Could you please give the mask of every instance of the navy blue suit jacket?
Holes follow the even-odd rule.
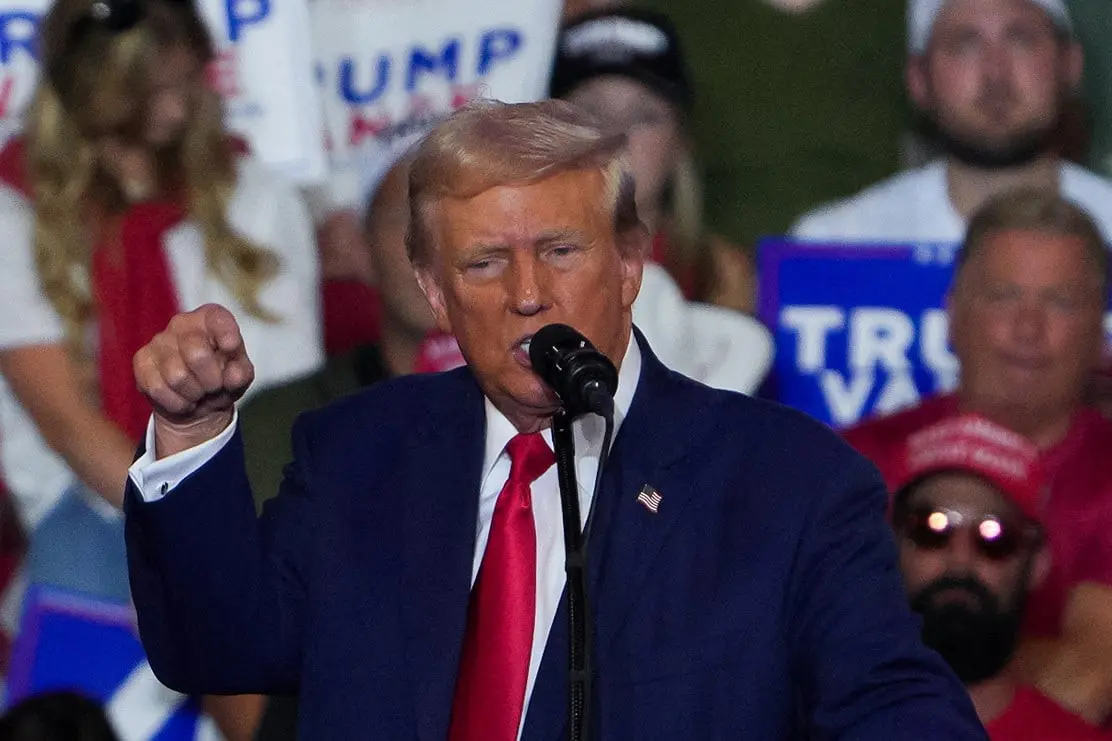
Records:
[[[874,469],[818,423],[775,405],[708,388],[665,369],[643,343],[643,371],[631,408],[617,437],[593,516],[589,570],[596,646],[595,739],[871,739],[981,740],[985,738],[965,691],[936,655],[922,647],[900,583],[894,543],[884,520],[885,493]],[[485,422],[481,391],[468,370],[397,379],[300,418],[293,431],[295,453],[280,494],[257,520],[238,438],[158,503],[143,503],[134,489],[127,494],[127,537],[132,586],[142,638],[155,673],[166,685],[189,694],[300,691],[302,737],[312,740],[379,739],[445,740],[464,629],[475,542]],[[567,606],[556,617],[527,714],[524,741],[556,741],[565,735]],[[664,495],[655,515],[636,501],[644,483]]]

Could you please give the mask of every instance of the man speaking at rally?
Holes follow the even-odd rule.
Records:
[[[464,107],[434,130],[420,146],[411,169],[409,255],[441,329],[456,336],[468,366],[446,373],[396,379],[299,418],[292,433],[294,455],[279,494],[256,519],[233,404],[252,380],[250,358],[231,315],[213,304],[179,316],[134,359],[138,385],[154,405],[144,451],[132,467],[126,505],[129,560],[141,635],[156,675],[173,689],[204,693],[301,692],[301,735],[306,739],[551,740],[568,737],[569,623],[561,510],[551,426],[562,401],[532,368],[530,342],[548,324],[570,324],[617,367],[614,443],[596,497],[592,487],[605,437],[599,416],[585,415],[572,424],[581,515],[587,526],[587,588],[593,656],[587,729],[591,739],[985,739],[967,695],[939,657],[922,646],[899,579],[895,545],[884,520],[886,494],[875,470],[820,425],[776,406],[703,386],[663,367],[630,322],[648,237],[637,216],[620,134],[606,134],[566,102],[509,105],[487,102]]]

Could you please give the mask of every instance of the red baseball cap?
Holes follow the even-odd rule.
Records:
[[[1041,509],[1044,481],[1037,447],[1025,437],[1000,426],[977,414],[965,414],[949,418],[914,433],[908,437],[898,463],[894,492],[904,492],[913,484],[932,474],[944,472],[966,472],[986,480],[1016,504],[1025,515],[1035,522],[1042,522]]]

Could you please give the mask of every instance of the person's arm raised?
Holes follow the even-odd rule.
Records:
[[[165,331],[158,334],[135,355],[134,364],[137,387],[152,403],[154,424],[155,458],[162,459],[190,449],[215,438],[228,427],[234,416],[234,405],[254,379],[254,368],[248,356],[240,330],[232,314],[220,305],[208,304],[193,311],[175,316]]]
[[[228,695],[293,691],[298,677],[308,556],[314,514],[308,500],[311,463],[308,442],[294,444],[298,465],[290,467],[275,505],[258,519],[246,475],[242,440],[234,424],[235,406],[255,375],[238,328],[231,314],[220,306],[208,305],[177,317],[134,357],[137,387],[152,403],[153,417],[145,451],[131,468],[131,483],[125,496],[125,530],[132,590],[141,634],[152,669],[164,684],[183,693]]]

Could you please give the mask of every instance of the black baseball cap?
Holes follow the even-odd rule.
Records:
[[[675,28],[666,16],[648,11],[628,9],[620,10],[611,9],[582,15],[562,27],[559,35],[549,95],[558,99],[586,80],[609,74],[622,75],[639,81],[686,112],[690,112],[693,102],[693,92]]]

